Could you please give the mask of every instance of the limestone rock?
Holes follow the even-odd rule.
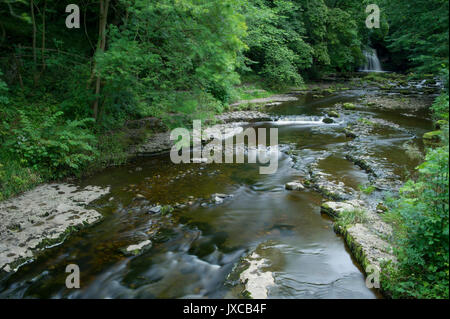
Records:
[[[298,190],[303,190],[306,188],[299,182],[290,182],[285,185],[285,186],[287,190],[295,191]]]
[[[128,256],[134,256],[138,255],[152,247],[152,243],[149,239],[138,244],[128,246],[128,247],[122,250],[122,254],[123,253]]]
[[[362,209],[360,205],[353,201],[339,202],[333,202],[329,201],[331,202],[326,202],[321,205],[321,212],[326,214],[333,218],[338,217],[343,213],[346,212],[353,211],[358,209]]]

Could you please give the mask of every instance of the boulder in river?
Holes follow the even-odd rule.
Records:
[[[162,208],[161,206],[157,205],[158,206],[151,207],[148,212],[151,213],[157,214],[161,212]]]
[[[150,240],[146,240],[138,244],[132,245],[129,246],[124,249],[122,249],[122,253],[127,256],[134,256],[138,255],[151,248],[152,247],[152,243]]]
[[[441,138],[442,131],[432,131],[434,132],[429,132],[424,134],[423,139],[425,144],[430,145],[432,145],[440,142]]]
[[[330,111],[326,114],[331,118],[339,118],[340,116],[338,112],[334,111]]]
[[[285,259],[276,242],[268,241],[260,244],[252,251],[250,251],[247,255],[243,256],[233,268],[232,272],[227,277],[226,283],[232,286],[234,294],[240,297],[243,296],[254,299],[267,299],[270,295],[270,290],[276,287],[275,274],[283,268],[285,263]]]
[[[305,188],[302,183],[298,182],[290,182],[285,185],[285,186],[287,190],[295,191],[298,190],[304,190]]]
[[[146,197],[140,194],[137,194],[135,198],[133,199],[136,200],[145,200],[146,198]]]
[[[325,118],[324,117],[323,122],[327,124],[331,124],[335,122],[334,121],[332,118]]]
[[[356,108],[355,104],[351,103],[344,103],[343,106],[344,109],[349,110],[355,110]]]
[[[351,130],[347,128],[343,130],[345,131],[344,132],[346,136],[346,137],[350,138],[354,138],[353,139],[357,137],[357,135]]]
[[[326,202],[322,204],[321,208],[321,212],[333,218],[339,217],[342,213],[355,211],[356,210],[360,210],[361,206],[355,201],[347,201],[345,202]]]

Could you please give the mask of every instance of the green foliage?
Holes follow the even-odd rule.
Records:
[[[360,184],[359,188],[363,193],[367,195],[371,195],[376,189],[376,187],[372,185],[365,186],[361,185]]]
[[[118,166],[126,163],[128,156],[128,149],[130,142],[124,132],[118,133],[106,133],[100,136],[96,139],[98,140],[97,147],[98,152],[96,158],[90,166],[96,166],[92,169],[94,170],[112,166]]]
[[[299,73],[300,70],[308,68],[312,65],[312,49],[303,39],[305,31],[302,22],[298,17],[301,8],[294,2],[288,1],[278,1],[252,0],[247,2],[243,9],[243,15],[245,16],[248,29],[248,35],[244,40],[249,49],[246,53],[246,66],[262,76],[269,87],[280,87],[288,85],[298,85],[302,83],[302,78]]]
[[[12,196],[17,194],[28,190],[42,182],[43,180],[38,172],[31,168],[25,167],[25,168],[19,163],[11,158],[7,158],[4,154],[0,154],[0,201],[7,199]]]
[[[0,69],[0,106],[4,104],[5,104],[9,103],[8,94],[9,89],[5,82],[2,79],[2,73]]]
[[[218,111],[216,101],[228,102],[232,94],[233,86],[239,83],[239,77],[235,70],[237,66],[236,56],[244,49],[244,43],[240,40],[245,33],[245,24],[243,18],[237,12],[240,5],[237,0],[215,1],[205,0],[199,1],[187,0],[177,1],[176,5],[170,0],[160,0],[148,5],[148,1],[136,0],[134,1],[121,1],[129,13],[126,17],[122,26],[111,26],[109,47],[107,51],[96,56],[96,71],[107,83],[104,89],[105,104],[110,107],[104,112],[111,112],[111,108],[116,104],[138,106],[134,111],[146,115],[158,115],[173,112],[177,113],[192,114],[192,105],[197,106],[196,111],[207,109],[214,112]],[[178,107],[178,102],[187,96],[189,101]]]
[[[383,1],[384,10],[389,11],[388,19],[391,30],[388,38],[389,44],[389,48],[393,55],[399,56],[412,68],[420,73],[430,73],[439,74],[441,69],[448,69],[449,63],[449,2],[446,0],[417,0],[413,3],[408,0],[404,0],[392,1],[387,0]]]
[[[76,121],[67,121],[63,122],[61,119],[63,113],[59,112],[49,115],[46,114],[38,120],[30,118],[25,112],[19,110],[20,118],[20,123],[17,128],[12,129],[12,136],[2,145],[3,151],[21,160],[20,165],[44,172],[44,174],[54,178],[60,178],[68,174],[74,173],[80,170],[88,162],[93,160],[96,153],[96,151],[92,146],[96,138],[86,129],[86,124],[93,121],[89,118],[84,120]]]
[[[328,25],[326,41],[330,58],[330,66],[334,69],[341,71],[352,71],[356,67],[362,65],[364,62],[364,57],[361,49],[362,45],[360,37],[358,33],[358,28],[355,20],[353,20],[351,14],[338,8],[328,10]]]
[[[418,167],[419,178],[415,181],[409,180],[400,191],[400,197],[391,203],[391,210],[386,216],[396,228],[395,234],[396,254],[398,261],[398,266],[386,265],[383,281],[383,286],[392,293],[394,298],[403,298],[407,297],[420,298],[449,298],[449,188],[449,162],[448,128],[444,132],[443,138],[445,145],[435,149],[430,149],[426,156],[426,161]]]
[[[435,121],[442,120],[449,120],[449,95],[447,94],[441,94],[435,101],[432,106],[433,116],[435,120]]]

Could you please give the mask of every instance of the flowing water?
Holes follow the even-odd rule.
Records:
[[[18,272],[0,282],[0,297],[81,298],[231,298],[242,297],[239,285],[229,277],[242,258],[258,247],[271,248],[272,255],[267,257],[274,263],[270,269],[274,282],[268,291],[268,298],[378,298],[376,292],[366,287],[363,273],[353,260],[342,239],[334,233],[331,220],[320,214],[320,206],[324,198],[314,191],[288,192],[283,185],[303,175],[309,163],[318,161],[318,167],[332,179],[344,182],[348,187],[355,188],[368,182],[367,174],[345,159],[345,144],[349,141],[341,131],[347,122],[362,116],[371,116],[388,120],[420,135],[431,127],[431,122],[422,114],[402,115],[398,112],[364,111],[346,112],[333,125],[322,124],[323,111],[338,102],[354,101],[363,92],[355,90],[318,99],[305,95],[299,101],[285,103],[273,108],[274,122],[254,123],[254,127],[277,127],[279,131],[280,154],[278,171],[272,175],[259,175],[259,164],[171,164],[168,154],[155,157],[143,158],[123,167],[107,169],[79,184],[86,185],[111,186],[111,194],[93,204],[105,217],[101,223],[74,234],[61,245],[48,250],[34,262],[20,268]],[[412,137],[401,131],[382,131],[367,142],[374,157],[396,167],[399,174],[412,169],[417,163],[405,157],[401,145]],[[65,288],[65,269],[68,264],[77,264],[81,271],[81,290],[69,290]],[[149,238],[153,241],[153,247],[140,255],[128,258],[121,254],[120,249],[143,241]],[[188,202],[169,215],[149,214],[149,207],[156,204],[162,205]],[[201,205],[215,193],[231,194],[234,198],[226,199],[219,205]],[[137,193],[145,196],[147,201],[135,201]]]
[[[363,53],[366,59],[366,63],[362,69],[359,71],[366,72],[383,72],[380,61],[377,54],[376,50],[372,48],[368,48],[370,49],[364,51]]]

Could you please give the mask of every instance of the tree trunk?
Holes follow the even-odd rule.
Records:
[[[42,58],[42,65],[41,74],[43,73],[46,67],[45,58],[45,50],[46,32],[46,11],[47,1],[45,0],[42,14],[42,52],[41,50]]]
[[[37,68],[37,61],[36,42],[36,35],[37,31],[36,24],[34,6],[34,1],[30,0],[30,5],[32,22],[33,32],[32,39],[33,59],[33,74],[34,86],[36,86],[38,81]]]
[[[105,51],[106,43],[106,34],[107,18],[110,0],[100,0],[100,9],[99,32],[99,36],[96,53]],[[96,97],[92,108],[93,112],[93,116],[97,121],[99,112],[99,97],[101,90],[101,77],[97,75],[95,87],[95,93]],[[95,72],[95,64],[92,71]]]

